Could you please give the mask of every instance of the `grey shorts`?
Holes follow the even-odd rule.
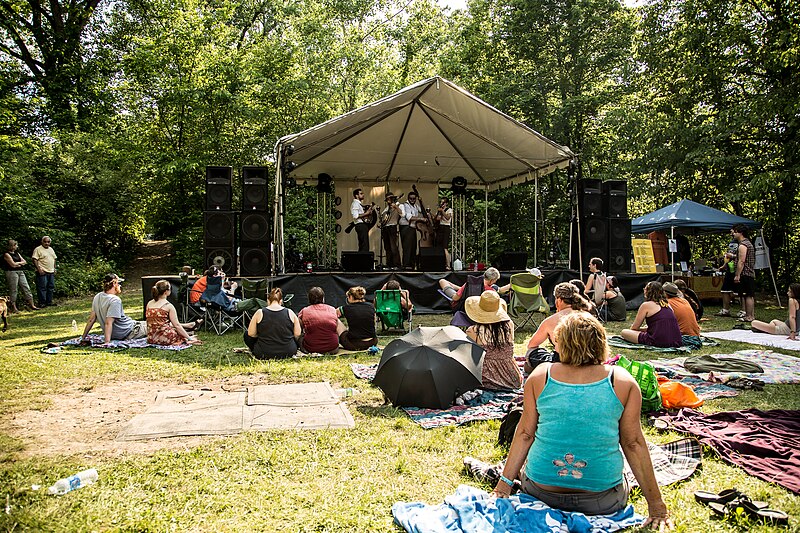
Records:
[[[147,323],[144,321],[135,321],[133,327],[131,331],[128,335],[125,340],[133,340],[147,337],[148,332]]]
[[[554,509],[570,512],[578,512],[588,515],[603,515],[612,514],[622,509],[627,505],[630,489],[624,477],[621,483],[605,491],[597,492],[557,493],[542,489],[527,478],[523,470],[520,474],[522,485],[522,491],[538,499]]]

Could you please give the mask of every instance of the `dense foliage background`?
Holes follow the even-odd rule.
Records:
[[[583,177],[627,179],[632,217],[686,197],[763,222],[780,283],[788,282],[800,266],[800,223],[796,206],[800,192],[800,8],[795,0],[651,0],[633,9],[616,0],[471,0],[466,12],[444,10],[433,0],[128,0],[0,1],[0,234],[18,239],[27,255],[43,233],[51,234],[65,265],[95,264],[100,260],[122,261],[146,233],[175,239],[181,262],[200,257],[204,166],[270,164],[275,140],[387,95],[426,76],[442,75],[580,155]],[[531,249],[533,225],[533,192],[521,185],[490,197],[490,226],[498,228],[489,243],[490,257],[504,248]],[[540,258],[558,236],[565,243],[569,208],[565,174],[556,172],[543,180]],[[305,247],[305,217],[287,225]],[[506,224],[506,220],[528,220],[527,224]]]

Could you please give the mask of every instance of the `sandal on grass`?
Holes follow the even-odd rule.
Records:
[[[755,502],[751,500],[743,494],[742,496],[727,503],[719,503],[713,502],[708,504],[714,513],[722,518],[726,518],[732,516],[745,516],[753,520],[762,521],[770,525],[788,525],[788,514],[780,510],[768,508],[766,502]]]
[[[732,488],[730,489],[726,489],[718,493],[700,490],[694,492],[695,501],[707,505],[711,503],[727,503],[737,498],[742,495],[737,489]]]

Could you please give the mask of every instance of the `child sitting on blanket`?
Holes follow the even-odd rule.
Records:
[[[797,335],[797,327],[800,322],[800,283],[792,283],[786,293],[789,299],[788,310],[788,318],[785,322],[778,319],[775,319],[768,323],[756,320],[753,320],[751,324],[752,331],[758,331],[776,335],[786,335],[789,340],[798,340]]]

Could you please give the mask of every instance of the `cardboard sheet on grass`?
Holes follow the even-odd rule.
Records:
[[[705,336],[721,340],[734,341],[793,351],[800,351],[800,341],[789,340],[785,335],[772,335],[767,333],[755,332],[751,330],[741,329],[733,329],[733,330],[710,332],[704,332]]]
[[[234,434],[244,431],[261,431],[273,429],[309,429],[354,428],[354,420],[346,406],[327,382],[253,386],[244,391],[175,390],[159,392],[152,407],[144,413],[134,417],[118,436],[118,440],[139,440],[173,436]]]

